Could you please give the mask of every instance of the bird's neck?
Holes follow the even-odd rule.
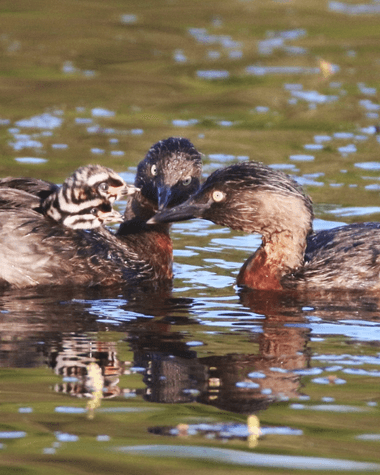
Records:
[[[306,233],[296,232],[284,231],[271,235],[269,238],[263,237],[262,245],[244,264],[239,273],[237,280],[237,284],[256,289],[269,290],[279,290],[283,288],[281,282],[283,276],[292,272],[304,264],[304,255],[306,244]]]

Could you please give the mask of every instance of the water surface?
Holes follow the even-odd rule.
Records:
[[[0,445],[2,472],[53,473],[155,472],[167,474],[185,470],[224,473],[234,465],[242,472],[275,473],[327,471],[380,471],[379,430],[380,325],[378,296],[359,293],[332,292],[298,296],[236,289],[234,280],[243,262],[260,243],[260,236],[249,236],[199,220],[175,224],[172,229],[175,261],[174,288],[90,291],[82,289],[3,291],[0,295]],[[31,10],[30,1],[10,2],[0,13],[0,94],[2,106],[0,121],[1,176],[35,176],[61,183],[77,166],[95,162],[114,168],[132,183],[137,165],[152,144],[173,134],[188,137],[203,154],[205,177],[217,168],[246,160],[258,160],[292,175],[312,195],[316,216],[315,229],[331,228],[348,222],[379,220],[379,109],[377,78],[379,74],[379,15],[377,3],[328,2],[228,1],[131,3],[90,1],[85,3],[39,1]]]

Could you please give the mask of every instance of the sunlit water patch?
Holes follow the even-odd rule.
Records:
[[[363,162],[359,163],[354,163],[354,165],[355,167],[367,170],[376,171],[380,170],[380,162]]]
[[[114,450],[128,454],[136,454],[144,456],[201,459],[221,463],[241,465],[246,466],[275,467],[284,469],[323,470],[343,471],[351,470],[380,470],[380,465],[374,463],[358,462],[347,460],[334,459],[315,457],[291,456],[271,454],[250,453],[231,449],[208,447],[160,445],[137,445],[129,446],[115,447]]]
[[[288,66],[248,66],[245,71],[249,74],[257,76],[264,76],[270,74],[278,75],[276,74],[285,75],[292,75],[307,74],[305,75],[314,74],[318,74],[321,72],[319,67]]]
[[[201,79],[212,80],[217,80],[226,79],[230,77],[230,75],[229,71],[225,70],[198,70],[196,73],[197,77]]]
[[[45,163],[49,160],[46,159],[34,157],[19,157],[14,159],[16,161],[23,164],[40,164]]]
[[[28,119],[22,119],[16,122],[15,125],[22,128],[27,128],[50,129],[54,129],[59,127],[63,124],[63,119],[49,113],[45,113],[40,115],[34,116]]]
[[[380,207],[374,206],[369,206],[365,207],[343,207],[345,208],[339,207],[335,209],[327,210],[326,209],[326,213],[333,214],[337,216],[343,217],[358,216],[363,216],[380,213]]]
[[[19,151],[24,149],[25,148],[41,148],[43,147],[43,143],[37,140],[33,139],[30,135],[26,134],[14,134],[14,141],[9,141],[8,144],[11,147],[16,151]]]
[[[363,15],[376,14],[380,14],[380,7],[377,3],[367,4],[363,3],[357,4],[349,4],[345,2],[331,1],[328,4],[328,9],[336,13],[341,13],[349,15]]]
[[[289,156],[289,159],[295,161],[312,161],[316,158],[312,155],[304,154],[295,154]]]

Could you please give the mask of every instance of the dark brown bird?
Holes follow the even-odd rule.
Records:
[[[380,288],[380,223],[359,223],[314,233],[312,229],[313,213],[311,200],[291,177],[257,162],[246,162],[218,170],[211,174],[198,192],[186,202],[170,210],[165,210],[155,215],[149,222],[155,223],[180,221],[192,218],[203,218],[223,226],[262,236],[262,244],[244,264],[239,273],[237,284],[256,289],[276,290],[287,289],[369,289],[376,290]]]

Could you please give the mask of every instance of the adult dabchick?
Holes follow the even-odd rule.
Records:
[[[256,289],[270,290],[293,289],[368,289],[375,290],[380,288],[380,223],[359,223],[313,233],[312,229],[313,213],[311,200],[291,177],[257,162],[246,162],[227,167],[216,171],[210,175],[199,191],[183,204],[172,209],[159,212],[150,222],[171,222],[194,218],[203,218],[232,229],[262,235],[262,244],[244,264],[238,275],[237,284]]]

